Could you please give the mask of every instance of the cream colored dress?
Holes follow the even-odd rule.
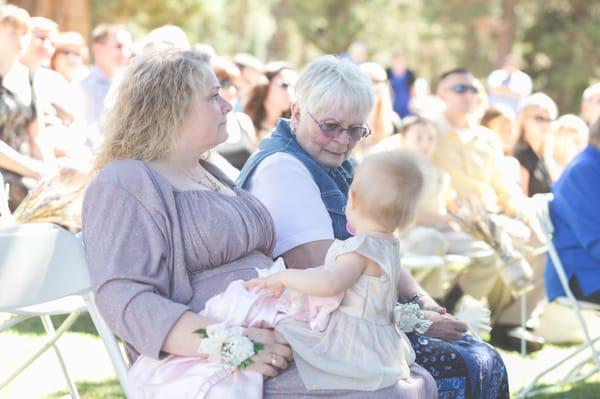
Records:
[[[312,330],[308,324],[291,319],[282,320],[275,328],[290,342],[301,378],[308,390],[323,389],[341,389],[370,391],[392,386],[410,377],[409,366],[415,361],[415,354],[406,335],[396,330],[392,323],[392,315],[397,296],[397,290],[400,267],[400,254],[398,241],[392,238],[383,238],[372,236],[357,236],[344,241],[335,240],[328,252],[325,263],[333,262],[339,255],[350,252],[356,252],[374,261],[380,266],[382,273],[381,277],[362,275],[353,287],[347,289],[339,308],[332,313],[327,327],[323,332]]]

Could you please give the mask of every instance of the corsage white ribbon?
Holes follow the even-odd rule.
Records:
[[[398,302],[395,306],[393,314],[393,322],[396,329],[405,333],[416,331],[420,334],[423,334],[431,326],[432,322],[424,318],[424,316],[418,304],[414,303],[408,303],[404,304]]]
[[[255,347],[256,344],[243,334],[244,329],[241,327],[234,327],[228,328],[223,324],[214,324],[206,327],[206,336],[201,342],[197,350],[198,354],[208,355],[208,360],[222,364],[225,369],[229,371],[233,371],[239,367],[244,367],[251,363],[250,358],[256,354]]]

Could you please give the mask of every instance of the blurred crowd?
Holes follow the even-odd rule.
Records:
[[[580,114],[561,114],[554,100],[534,87],[517,54],[507,56],[503,66],[480,80],[465,68],[450,69],[432,83],[418,75],[419,65],[413,65],[401,49],[392,53],[387,66],[370,61],[367,45],[355,41],[340,57],[357,64],[371,81],[376,100],[368,121],[372,134],[358,143],[352,156],[357,163],[369,152],[401,148],[413,150],[421,155],[429,186],[421,202],[416,225],[403,235],[408,252],[417,256],[466,257],[469,262],[449,261],[452,265],[422,277],[421,284],[451,310],[465,293],[478,299],[485,298],[492,311],[496,343],[510,347],[516,338],[526,337],[530,350],[540,349],[543,342],[526,330],[514,331],[519,324],[519,306],[515,298],[527,294],[528,318],[544,298],[543,269],[545,262],[542,242],[528,209],[532,195],[549,192],[573,159],[587,147],[590,126],[600,117],[600,82],[590,85],[581,95]],[[234,109],[227,116],[228,140],[217,147],[211,159],[233,179],[263,139],[273,131],[279,118],[289,118],[299,70],[286,61],[264,62],[251,54],[219,55],[209,43],[190,44],[184,32],[176,26],[161,26],[136,42],[125,25],[103,24],[93,29],[89,42],[77,32],[63,32],[53,20],[30,16],[25,10],[9,5],[0,7],[0,171],[9,188],[9,207],[24,221],[35,219],[31,207],[48,206],[48,192],[54,192],[54,201],[75,203],[93,172],[94,156],[103,139],[102,119],[117,91],[122,71],[133,56],[165,47],[190,48],[209,54],[224,97]],[[78,218],[59,219],[52,220],[76,229]]]

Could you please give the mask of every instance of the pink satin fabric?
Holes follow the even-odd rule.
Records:
[[[128,374],[130,386],[134,398],[151,399],[169,397],[181,397],[199,399],[216,399],[228,397],[242,397],[250,399],[259,399],[263,397],[263,379],[261,373],[244,370],[237,370],[231,373],[226,371],[218,364],[196,357],[168,356],[160,360],[141,355],[129,370]],[[282,318],[293,317],[298,320],[308,322],[313,330],[323,331],[326,327],[331,313],[339,307],[344,294],[333,297],[310,297],[287,290],[278,298],[268,294],[252,292],[245,289],[243,280],[236,280],[230,284],[224,292],[211,298],[200,315],[210,319],[222,322],[229,326],[238,326],[264,328],[273,328]],[[278,259],[268,271],[261,271],[261,275],[272,274],[284,270],[285,265]]]

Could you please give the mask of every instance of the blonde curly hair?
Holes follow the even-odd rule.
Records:
[[[211,72],[209,56],[194,50],[169,49],[137,56],[128,67],[118,88],[114,105],[107,113],[103,126],[105,140],[95,160],[97,171],[115,160],[133,159],[147,162],[159,159],[164,159],[173,148],[179,136],[179,131],[186,113],[192,101],[205,90],[207,78]]]

